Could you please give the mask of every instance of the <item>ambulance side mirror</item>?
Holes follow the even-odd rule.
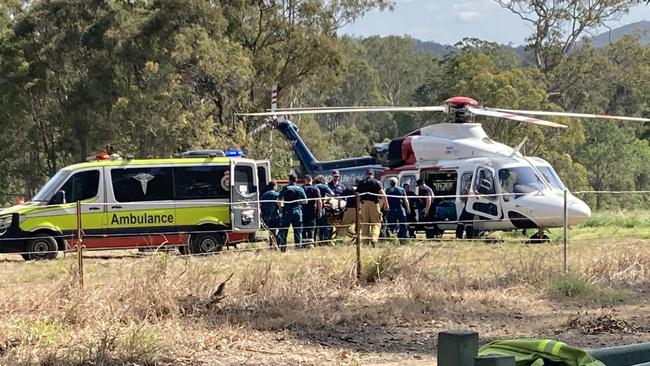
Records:
[[[57,191],[50,201],[50,204],[56,205],[59,204],[65,204],[66,202],[66,193],[64,190],[61,190]]]

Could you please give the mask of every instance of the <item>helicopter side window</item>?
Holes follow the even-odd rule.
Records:
[[[410,188],[415,188],[417,179],[416,178],[414,175],[404,175],[403,177],[402,175],[400,182],[400,186],[402,187],[406,184],[408,184]]]
[[[380,177],[382,178],[381,182],[383,187],[390,187],[389,181],[391,177],[392,178],[396,176],[390,175],[386,175],[388,176],[384,176]]]
[[[491,170],[485,169],[479,169],[476,178],[475,185],[475,189],[478,194],[485,195],[492,195],[496,194],[496,188],[494,184],[494,176]],[[497,197],[486,197],[490,199],[494,199]]]

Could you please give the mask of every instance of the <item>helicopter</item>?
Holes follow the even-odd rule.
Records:
[[[369,157],[340,161],[348,169],[365,169],[376,166],[375,161],[381,165],[381,181],[385,185],[391,177],[397,178],[400,186],[407,184],[414,187],[417,180],[421,179],[434,190],[435,220],[425,228],[428,238],[438,233],[455,229],[461,215],[465,211],[474,217],[474,230],[479,233],[483,232],[537,229],[531,240],[548,240],[546,229],[564,226],[565,198],[568,224],[573,226],[591,217],[591,210],[587,204],[569,191],[551,165],[542,158],[526,156],[521,153],[525,140],[514,148],[490,139],[480,124],[473,121],[475,116],[492,117],[553,128],[566,128],[566,125],[541,119],[536,116],[558,116],[644,122],[650,122],[650,118],[615,116],[592,114],[485,108],[472,98],[461,96],[447,99],[442,106],[386,107],[341,107],[281,109],[271,112],[245,113],[241,115],[270,117],[275,120],[280,116],[280,122],[274,122],[290,141],[295,141],[294,148],[303,166],[301,155],[308,150],[297,134],[294,123],[284,120],[285,116],[309,114],[370,112],[441,112],[447,115],[446,122],[426,126],[387,143],[377,144]],[[307,162],[317,162],[309,152]],[[312,170],[324,166],[312,163]],[[333,166],[336,162],[327,162]]]
[[[296,124],[286,119],[274,117],[266,118],[264,123],[251,132],[251,136],[255,136],[265,129],[270,128],[278,130],[290,143],[295,154],[300,164],[296,171],[298,178],[302,178],[306,175],[316,176],[323,175],[330,181],[333,170],[340,171],[341,181],[346,187],[354,186],[356,181],[364,178],[367,170],[373,169],[378,177],[384,169],[376,156],[367,156],[327,161],[320,161],[316,159],[306,144],[302,139],[298,133],[299,129]]]

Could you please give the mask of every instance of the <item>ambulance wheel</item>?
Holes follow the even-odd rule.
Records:
[[[204,233],[202,234],[198,234],[192,237],[191,245],[191,249],[193,254],[205,254],[219,252],[222,250],[226,242],[224,233]]]
[[[33,239],[29,240],[26,246],[26,252],[28,253],[22,255],[24,259],[29,260],[51,260],[56,258],[58,254],[58,248],[56,240],[52,237],[44,234],[35,234],[38,236]]]

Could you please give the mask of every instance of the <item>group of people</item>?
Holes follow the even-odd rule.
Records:
[[[297,248],[302,248],[316,242],[325,243],[332,239],[334,232],[333,228],[328,224],[328,212],[325,207],[330,199],[343,196],[346,188],[340,181],[340,175],[339,171],[334,171],[329,182],[325,184],[325,177],[320,175],[315,178],[308,176],[303,177],[303,186],[297,185],[297,178],[295,174],[290,174],[288,178],[289,183],[279,191],[277,191],[277,181],[271,181],[267,190],[261,197],[262,218],[270,233],[272,243],[276,243],[281,251],[286,251],[287,239],[289,228],[293,226],[294,242]]]
[[[415,238],[416,227],[421,226],[428,232],[435,227],[435,209],[434,200],[435,196],[433,190],[421,179],[417,180],[416,185],[417,192],[411,188],[410,184],[404,184],[402,188],[398,186],[398,179],[394,177],[389,180],[389,188],[385,189],[388,197],[388,202],[386,223],[387,235],[393,232],[397,233],[398,238]]]
[[[396,234],[398,238],[415,238],[415,230],[422,229],[427,233],[427,237],[432,237],[440,233],[435,223],[436,217],[433,190],[420,178],[413,190],[408,183],[400,187],[397,178],[390,178],[389,187],[385,189],[380,181],[374,178],[374,169],[368,169],[364,180],[357,180],[355,187],[345,187],[340,181],[340,171],[333,171],[331,181],[326,184],[324,176],[320,175],[313,179],[309,176],[304,176],[302,186],[297,184],[296,174],[289,174],[289,184],[278,191],[276,181],[271,182],[267,191],[261,196],[262,218],[270,233],[272,242],[276,243],[281,251],[286,251],[288,230],[293,226],[294,242],[297,248],[305,247],[313,243],[325,243],[334,238],[345,238],[351,225],[356,221],[356,208],[357,200],[355,194],[359,193],[359,217],[362,239],[375,244],[382,233],[382,227],[386,229],[384,236]],[[346,202],[341,224],[335,229],[329,225],[326,204],[331,198]],[[463,209],[456,232],[462,239],[463,231],[471,232],[471,215]]]

